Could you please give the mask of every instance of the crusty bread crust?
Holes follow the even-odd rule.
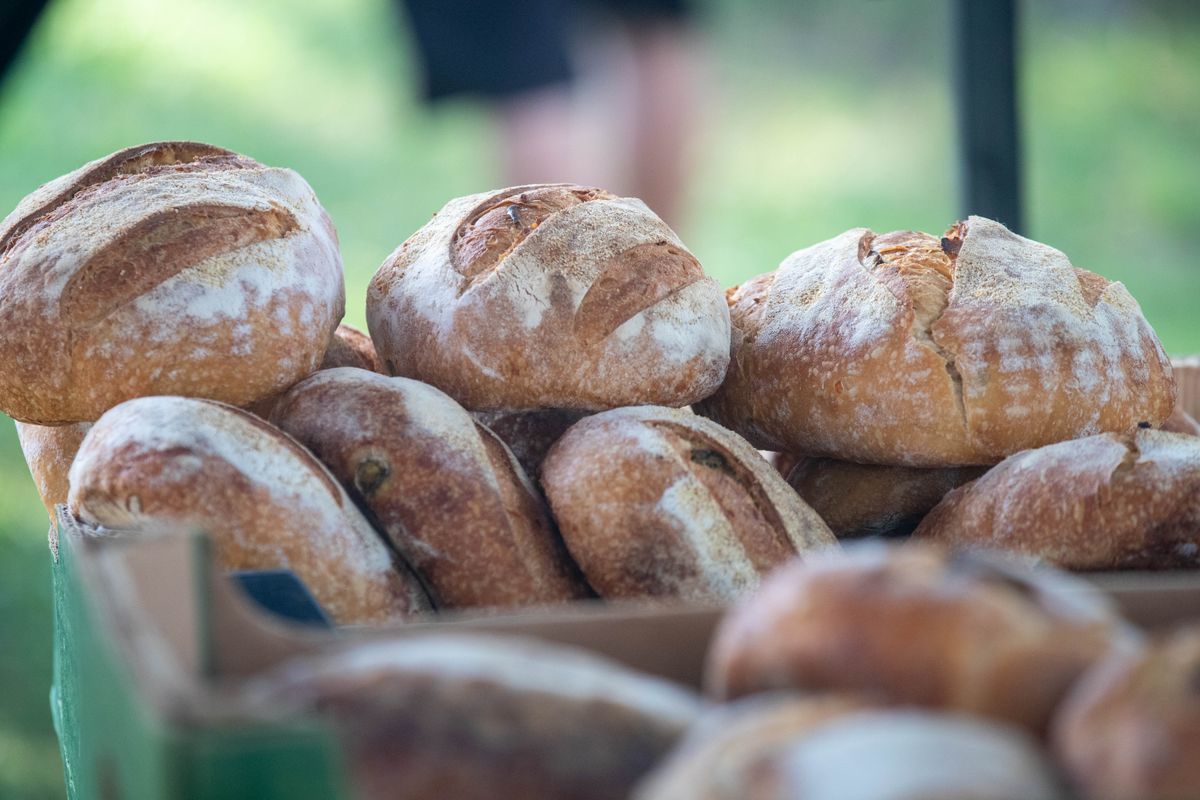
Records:
[[[1119,623],[1102,595],[1066,575],[1017,568],[1008,562],[979,554],[947,554],[933,547],[896,546],[861,542],[841,553],[819,556],[782,568],[721,621],[705,671],[709,693],[720,700],[782,689],[863,693],[883,703],[953,709],[1007,720],[1041,733],[1064,693],[1085,669],[1110,646]]]
[[[1114,653],[1090,670],[1068,697],[1054,723],[1054,749],[1082,795],[1093,800],[1128,800],[1132,798],[1153,798],[1157,800],[1193,800],[1200,787],[1200,630],[1195,626],[1179,631],[1141,651]]]
[[[217,402],[175,397],[152,397],[128,401],[105,414],[87,434],[70,471],[69,509],[81,521],[106,528],[154,533],[164,530],[196,530],[209,535],[217,565],[228,571],[285,568],[294,571],[333,619],[342,624],[395,621],[431,607],[419,583],[365,520],[335,480],[310,453],[285,434],[251,414]]]
[[[1101,432],[1128,432],[1144,421],[1157,426],[1171,414],[1175,390],[1167,357],[1137,304],[1122,285],[1073,267],[1060,251],[1016,235],[991,220],[973,216],[941,239],[908,232],[879,236],[860,228],[788,256],[776,272],[753,279],[729,293],[733,327],[733,355],[725,383],[699,410],[745,436],[758,447],[868,463],[937,467],[994,463],[1019,450]]]
[[[896,537],[910,534],[920,521],[949,491],[982,475],[986,467],[962,467],[938,469],[865,465],[831,459],[796,459],[786,478],[787,482],[822,518],[839,538],[858,538],[870,536]]]
[[[316,711],[331,721],[341,744],[356,797],[377,800],[403,797],[413,800],[492,800],[496,798],[536,798],[540,800],[607,800],[627,797],[635,782],[663,756],[704,707],[697,695],[682,688],[575,649],[518,639],[439,634],[356,646],[318,660],[292,663],[251,690],[243,707],[260,709],[272,718]]]
[[[92,423],[80,423],[62,426],[40,426],[17,422],[16,429],[20,444],[41,499],[52,521],[56,518],[55,506],[67,502],[69,485],[68,474],[75,455]]]
[[[269,168],[225,150],[190,142],[164,142],[128,149],[93,162],[33,192],[0,225],[0,409],[19,420],[42,425],[94,420],[114,405],[134,397],[163,394],[206,397],[244,406],[281,390],[315,369],[345,308],[341,264],[334,228],[308,185],[291,170]]]
[[[516,412],[500,411],[473,413],[474,418],[498,436],[512,452],[528,476],[535,481],[539,481],[542,463],[551,446],[573,425],[589,413],[560,409],[544,409],[544,410]]]
[[[1186,568],[1200,566],[1200,438],[1155,430],[1140,430],[1130,435],[1105,434],[1061,443],[1012,455],[976,481],[951,492],[925,517],[913,537],[953,547],[983,547],[1016,552],[1060,567],[1083,570]]]
[[[576,424],[552,447],[543,464],[542,484],[566,544],[590,584],[603,597],[668,597],[694,601],[728,601],[755,588],[763,574],[801,553],[836,544],[832,532],[746,441],[711,421],[682,410],[645,406],[618,409],[589,416]]]
[[[558,603],[590,595],[557,534],[542,500],[505,445],[442,391],[411,379],[384,376],[351,367],[320,371],[291,389],[278,404],[271,421],[309,448],[365,508],[425,583],[439,608],[497,607]]]
[[[472,411],[554,409],[595,410],[644,403],[683,406],[709,395],[721,382],[729,359],[729,318],[718,284],[708,276],[671,230],[640,201],[567,184],[517,187],[453,200],[387,258],[370,284],[366,306],[370,332],[389,372],[434,384]]]
[[[369,336],[364,332],[342,322],[336,329],[322,360],[318,370],[332,369],[342,367],[352,367],[382,374],[386,374]]]

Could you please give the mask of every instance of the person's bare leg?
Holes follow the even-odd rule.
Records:
[[[697,123],[701,60],[698,43],[688,25],[664,20],[630,26],[630,37],[637,78],[635,96],[633,145],[631,155],[634,193],[671,225],[678,225],[689,170],[694,127]]]
[[[502,176],[507,185],[549,182],[569,182],[575,180],[574,107],[569,88],[562,85],[520,94],[497,102],[494,107],[499,143]]]

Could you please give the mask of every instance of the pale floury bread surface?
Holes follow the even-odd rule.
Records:
[[[284,394],[271,420],[309,449],[365,508],[428,587],[438,608],[497,607],[558,603],[591,595],[553,526],[543,500],[504,444],[445,393],[418,381],[347,368],[319,371]]]
[[[1147,429],[1129,435],[1105,434],[1064,442],[1012,455],[976,481],[951,491],[921,522],[913,537],[952,547],[978,547],[1016,552],[1061,567],[1080,570],[1194,568],[1200,565],[1200,437]]]
[[[168,394],[205,397],[243,406],[282,390],[315,369],[344,310],[342,269],[335,231],[308,184],[293,171],[268,167],[223,149],[191,142],[164,142],[127,149],[88,164],[30,194],[0,224],[0,410],[19,420],[40,424],[91,421],[116,404],[134,397]]]
[[[346,769],[358,797],[368,800],[492,800],[499,797],[545,800],[614,800],[627,797],[633,785],[660,759],[704,708],[704,703],[691,691],[579,650],[520,638],[453,635],[442,633],[356,646],[315,660],[293,662],[252,689],[243,708],[260,708],[271,717],[316,711],[330,719],[345,757]]]
[[[1121,284],[1073,267],[1061,251],[1016,235],[992,220],[973,216],[940,238],[908,231],[880,235],[858,228],[789,256],[776,271],[750,280],[728,293],[734,332],[731,364],[724,386],[700,409],[761,447],[867,463],[936,467],[994,463],[1019,450],[1102,432],[1128,432],[1142,422],[1158,425],[1171,414],[1175,390],[1168,359],[1137,304]]]
[[[395,621],[429,608],[428,597],[405,565],[401,564],[324,467],[290,437],[251,414],[217,402],[174,397],[152,397],[128,401],[105,414],[88,433],[70,471],[69,509],[81,521],[106,528],[144,532],[191,530],[209,535],[217,565],[224,570],[291,569],[305,584],[323,608],[340,624]]]
[[[533,185],[453,199],[385,261],[370,284],[366,306],[370,333],[389,372],[434,384],[472,411],[552,408],[594,410],[648,403],[682,407],[708,395],[721,383],[729,358],[729,316],[719,285],[707,275],[671,229],[638,200],[613,196],[601,190],[568,185]]]
[[[1065,703],[1053,726],[1055,750],[1083,797],[1093,800],[1192,800],[1200,795],[1200,627],[1192,624],[1137,652],[1115,654],[1091,669]]]
[[[20,444],[41,499],[52,521],[55,519],[55,506],[67,502],[69,485],[68,474],[75,455],[92,423],[82,423],[60,426],[39,426],[16,422],[16,430]]]
[[[819,554],[776,571],[757,593],[737,605],[720,623],[706,665],[706,684],[716,698],[734,698],[765,691],[788,690],[862,693],[882,703],[947,709],[999,718],[1043,733],[1063,695],[1093,661],[1130,635],[1099,591],[1068,575],[1022,567],[984,554],[946,553],[936,548],[859,542],[842,552]]]
[[[748,443],[715,423],[684,410],[647,406],[617,409],[592,415],[575,424],[551,449],[542,466],[542,484],[567,547],[596,593],[609,598],[660,597],[702,602],[725,602],[755,589],[764,574],[802,553],[837,544],[830,530]]]

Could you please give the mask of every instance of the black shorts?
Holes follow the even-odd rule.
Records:
[[[690,11],[690,0],[519,0],[507,3],[482,0],[402,0],[415,36],[416,52],[420,63],[423,96],[431,100],[454,95],[501,97],[569,81],[572,77],[570,39],[579,14],[593,8],[634,21],[647,18],[683,19]]]

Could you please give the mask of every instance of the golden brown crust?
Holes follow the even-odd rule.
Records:
[[[747,437],[755,446],[866,463],[935,467],[994,463],[1019,450],[1105,431],[1128,432],[1144,421],[1156,425],[1168,417],[1174,402],[1174,384],[1162,347],[1125,287],[1073,267],[1061,252],[1015,235],[993,221],[974,217],[939,239],[908,231],[878,236],[862,228],[790,255],[768,281],[761,276],[729,294],[733,329],[731,363],[724,386],[698,409]]]
[[[294,664],[265,680],[247,703],[273,716],[316,711],[333,723],[356,795],[364,800],[404,797],[413,800],[492,800],[496,798],[537,798],[541,800],[604,800],[627,797],[635,782],[660,759],[703,708],[692,692],[575,650],[534,641],[441,635],[358,646],[317,661]]]
[[[550,448],[572,425],[587,416],[588,412],[559,409],[546,409],[533,411],[517,412],[498,411],[473,413],[475,419],[497,435],[512,452],[528,476],[536,481],[540,480],[542,462]]]
[[[500,607],[564,602],[590,595],[553,527],[542,500],[504,445],[443,392],[416,381],[382,376],[362,370],[343,368],[319,372],[294,387],[279,401],[271,420],[311,450],[362,504],[425,583],[439,608]]]
[[[824,524],[745,441],[712,422],[681,410],[646,406],[613,410],[587,417],[571,428],[551,449],[543,464],[542,484],[567,546],[593,588],[603,597],[669,597],[698,601],[725,601],[752,590],[767,571],[809,549],[835,545],[833,537]]]
[[[1043,730],[1062,695],[1089,664],[1107,649],[1119,623],[1101,597],[1063,576],[1018,569],[1005,562],[972,554],[946,554],[934,548],[860,543],[843,554],[816,558],[781,569],[721,622],[710,654],[705,682],[714,698],[731,698],[778,689],[862,693],[883,703],[953,709],[1011,721],[1037,731]]]
[[[987,547],[1020,553],[1060,567],[1083,570],[1184,568],[1200,566],[1200,438],[1153,430],[1140,430],[1131,435],[1103,434],[1014,454],[976,481],[951,492],[928,515],[914,533],[914,538],[954,547]]]
[[[344,294],[336,234],[310,188],[294,171],[269,168],[221,149],[195,143],[167,142],[132,148],[88,165],[31,193],[0,226],[0,410],[36,425],[96,420],[106,409],[133,397],[170,394],[205,397],[247,406],[284,388],[314,370],[344,309]]]
[[[520,187],[453,200],[384,262],[368,289],[367,312],[370,331],[389,372],[434,384],[472,411],[559,409],[594,410],[644,403],[682,406],[708,395],[719,385],[729,360],[728,312],[716,282],[707,277],[673,232],[641,202],[570,184]]]
[[[20,444],[41,499],[52,521],[56,518],[55,506],[67,502],[69,487],[68,473],[75,456],[87,432],[91,427],[91,423],[81,423],[56,427],[32,425],[16,422],[16,430]]]
[[[839,538],[858,538],[870,536],[898,537],[910,534],[924,516],[951,490],[981,476],[987,469],[983,467],[970,467],[935,469],[866,465],[828,459],[800,459],[796,460],[786,476],[787,482],[822,518]]]
[[[370,337],[365,333],[343,322],[336,329],[318,370],[332,369],[342,367],[354,367],[386,375]]]
[[[1200,788],[1200,628],[1193,627],[1179,632],[1137,653],[1115,653],[1089,671],[1067,699],[1054,724],[1054,748],[1080,792],[1090,800],[1127,800],[1134,797],[1149,800],[1191,800]]]
[[[209,535],[217,565],[228,571],[285,568],[294,571],[334,620],[342,624],[393,621],[430,608],[427,596],[405,565],[400,563],[326,470],[295,441],[253,415],[217,402],[173,397],[156,397],[132,400],[108,412],[88,433],[70,470],[69,510],[90,525],[155,534],[167,530],[199,530]]]

